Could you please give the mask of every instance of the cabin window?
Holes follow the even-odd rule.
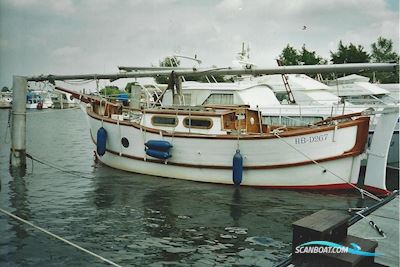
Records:
[[[127,138],[125,137],[124,137],[121,139],[121,143],[125,148],[129,147],[129,142]]]
[[[289,98],[287,93],[285,92],[279,92],[275,93],[276,98],[282,103],[280,104],[288,104],[289,102]]]
[[[188,117],[186,117],[185,119],[184,117],[183,123],[186,128],[195,128],[204,129],[208,129],[212,128],[213,124],[213,122],[211,119],[207,118]]]
[[[214,104],[226,105],[230,105],[234,104],[234,101],[233,94],[210,94],[207,99],[203,102],[203,105]]]
[[[177,126],[178,122],[178,118],[175,116],[166,116],[154,115],[151,120],[153,125],[158,126],[174,127]]]

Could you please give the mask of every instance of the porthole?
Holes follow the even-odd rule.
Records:
[[[129,142],[127,138],[123,137],[121,140],[121,144],[126,148],[129,147]]]
[[[156,115],[152,117],[152,124],[156,126],[157,126],[176,127],[178,124],[178,118],[175,116],[174,116]]]
[[[212,128],[213,124],[212,120],[208,118],[190,117],[185,117],[183,123],[186,128],[193,128],[204,129],[208,129]]]

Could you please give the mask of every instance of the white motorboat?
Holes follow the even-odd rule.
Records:
[[[75,102],[73,97],[69,93],[61,92],[57,90],[53,90],[55,91],[51,94],[51,99],[53,103],[54,108],[60,109],[69,108],[73,108],[77,106],[77,103]]]
[[[26,108],[29,109],[46,109],[51,108],[53,107],[53,103],[51,99],[50,95],[48,91],[36,90],[28,90],[27,97]]]
[[[5,108],[3,109],[10,108],[11,108],[12,104],[12,93],[10,92],[0,92],[0,108]]]
[[[374,108],[381,111],[384,107],[393,106],[399,108],[399,102],[398,93],[399,85],[393,84],[389,85],[370,83],[368,77],[353,74],[336,79],[328,82],[330,92],[340,97],[344,101],[351,104],[352,106],[366,109],[369,108]],[[399,163],[399,122],[397,122],[392,136],[390,148],[388,156],[388,163]],[[372,118],[370,126],[370,135],[373,134],[378,120],[380,116],[378,115]],[[370,143],[369,139],[368,143]]]

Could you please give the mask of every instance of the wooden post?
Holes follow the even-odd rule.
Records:
[[[12,128],[11,137],[12,139],[10,155],[10,162],[12,167],[21,168],[26,168],[26,106],[27,84],[27,78],[20,76],[13,76],[13,94],[12,117]]]
[[[60,109],[63,109],[63,93],[60,93],[59,96],[60,105]]]

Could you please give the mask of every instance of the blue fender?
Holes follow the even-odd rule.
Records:
[[[165,159],[163,160],[170,158],[171,156],[171,154],[169,152],[156,150],[152,149],[146,149],[146,154],[152,157],[160,159]]]
[[[167,141],[163,140],[150,140],[146,142],[145,145],[148,149],[150,149],[167,152],[173,147],[171,143]]]
[[[106,130],[102,127],[98,129],[97,134],[97,153],[99,156],[103,156],[105,154],[106,150],[107,133]]]
[[[243,171],[243,158],[241,154],[239,149],[237,149],[235,154],[233,157],[233,167],[232,165],[233,174],[232,178],[235,185],[240,185],[242,181]]]

